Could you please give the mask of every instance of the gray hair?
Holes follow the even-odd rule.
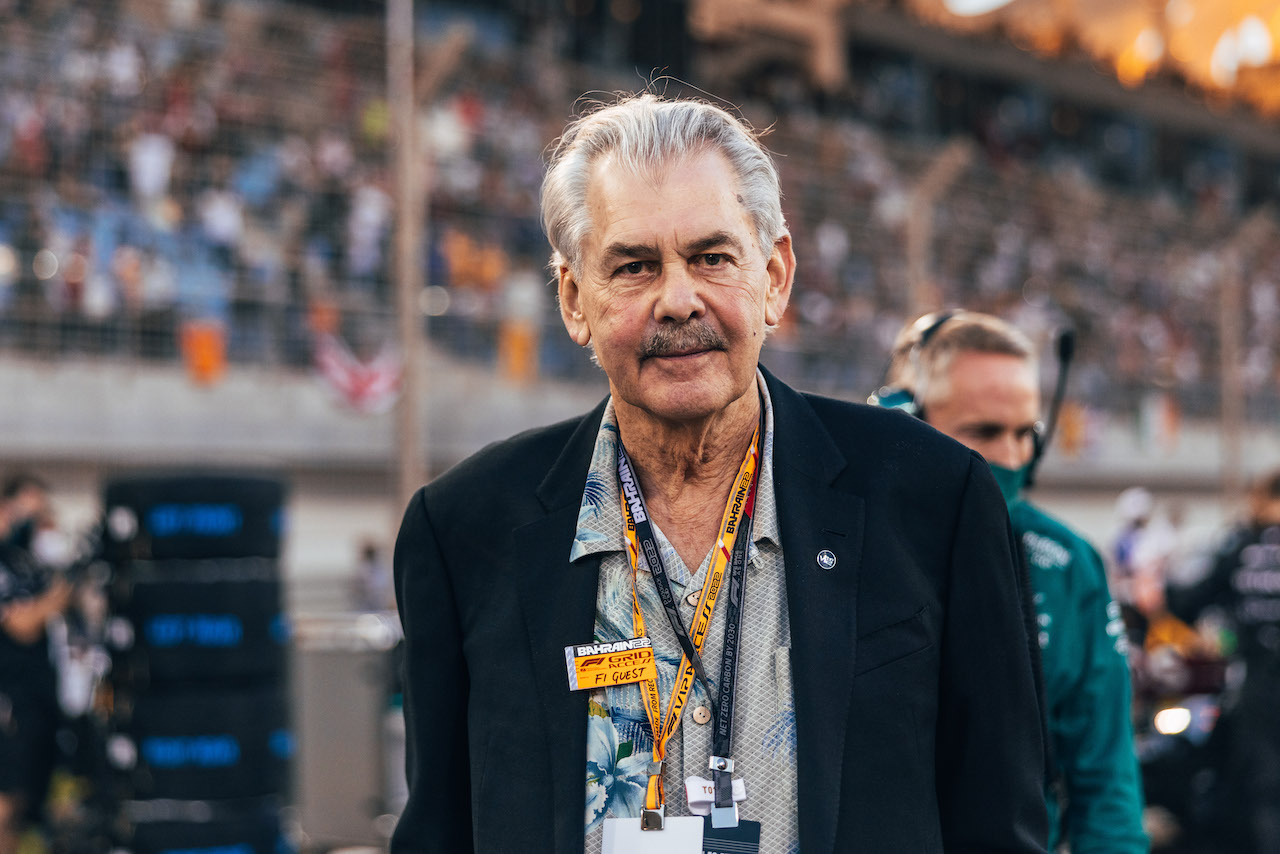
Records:
[[[577,275],[581,275],[582,247],[592,224],[586,201],[591,167],[599,157],[612,153],[625,168],[639,175],[655,176],[676,160],[710,149],[724,154],[738,178],[738,195],[755,228],[760,250],[768,256],[777,240],[788,232],[781,208],[780,181],[771,156],[760,143],[754,130],[724,109],[702,101],[688,99],[668,100],[651,93],[621,96],[614,104],[603,105],[571,122],[560,139],[553,145],[542,187],[541,202],[543,226],[553,250],[552,267],[566,266]]]
[[[951,364],[959,353],[968,352],[1007,355],[1023,360],[1035,371],[1038,363],[1034,344],[1023,332],[1000,318],[979,312],[958,310],[927,314],[906,325],[899,333],[893,347],[886,384],[910,391],[919,406],[924,406],[926,397],[944,392]]]

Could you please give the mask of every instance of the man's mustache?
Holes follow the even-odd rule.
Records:
[[[687,322],[676,326],[661,326],[645,340],[641,353],[643,358],[659,357],[682,354],[694,351],[727,349],[727,343],[721,334],[706,324],[699,322]]]

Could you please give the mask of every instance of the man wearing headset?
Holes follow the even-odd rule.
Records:
[[[1046,792],[1051,821],[1050,850],[1065,836],[1073,854],[1146,852],[1148,845],[1142,826],[1142,792],[1129,715],[1130,695],[1124,628],[1107,588],[1103,564],[1095,549],[1081,536],[1025,499],[1023,493],[1044,446],[1040,431],[1040,398],[1036,352],[1025,334],[995,317],[975,312],[957,311],[926,315],[904,327],[895,343],[886,385],[871,401],[884,406],[903,408],[976,451],[987,460],[1004,495],[1031,580],[1042,660],[1052,764]]]

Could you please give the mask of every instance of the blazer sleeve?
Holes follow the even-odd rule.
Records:
[[[1046,851],[1047,817],[1043,791],[1045,775],[1041,714],[1015,562],[1016,547],[1005,504],[984,460],[972,453],[951,550],[951,572],[946,594],[937,732],[936,782],[944,849],[948,854]]]
[[[460,623],[450,576],[427,510],[424,490],[419,490],[407,508],[394,549],[394,574],[397,603],[404,632],[403,683],[406,736],[406,771],[410,796],[391,840],[391,854],[461,853],[472,851],[471,789],[467,721],[469,678],[463,651]]]

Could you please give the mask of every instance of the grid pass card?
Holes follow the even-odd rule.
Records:
[[[657,670],[650,639],[646,636],[611,642],[605,642],[566,646],[565,651],[568,678],[570,690],[585,690],[610,687],[649,680],[657,680]]]

